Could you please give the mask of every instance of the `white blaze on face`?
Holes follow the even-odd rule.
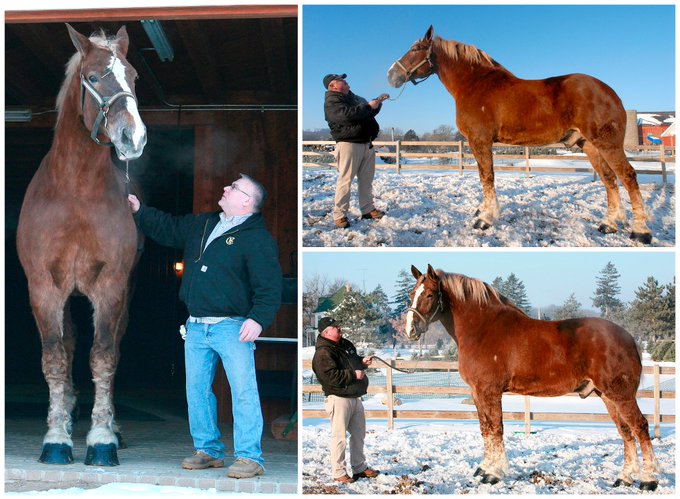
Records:
[[[132,138],[135,148],[139,147],[141,142],[145,136],[146,130],[139,113],[136,101],[133,98],[125,96],[125,107],[133,118],[134,124],[134,134]],[[133,93],[132,90],[125,77],[125,65],[118,59],[114,53],[112,56],[108,66],[111,70],[116,80],[123,91]]]
[[[409,338],[412,336],[411,332],[413,328],[413,323],[414,313],[412,310],[408,310],[406,318],[406,327],[405,329],[406,333]],[[424,290],[424,286],[422,283],[416,290],[414,296],[412,304],[411,303],[411,308],[416,309],[418,301],[420,296]]]

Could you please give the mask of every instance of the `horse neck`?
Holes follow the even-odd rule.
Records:
[[[448,307],[449,313],[443,315],[441,322],[456,342],[460,349],[470,339],[478,338],[480,333],[488,327],[490,319],[495,317],[499,312],[515,314],[519,313],[512,308],[492,298],[487,302],[482,304],[478,303],[473,300],[460,300],[447,293],[449,306]]]
[[[80,112],[80,81],[76,74],[69,83],[68,94],[61,104],[55,128],[53,143],[49,155],[48,166],[58,177],[73,176],[86,182],[96,181],[102,177],[111,174],[113,165],[108,147],[98,145],[90,138],[90,132],[84,124]]]

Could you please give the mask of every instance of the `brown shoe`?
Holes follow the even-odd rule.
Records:
[[[356,478],[351,478],[346,474],[342,476],[334,479],[335,482],[344,483],[352,483],[356,481]]]
[[[352,480],[357,480],[360,478],[374,478],[380,474],[380,471],[369,468],[366,468],[365,470],[359,473],[353,474]]]
[[[224,466],[224,461],[221,459],[215,459],[201,451],[196,451],[192,456],[184,459],[181,464],[182,468],[192,470],[212,468],[219,468]]]
[[[350,225],[347,217],[342,217],[342,218],[334,220],[334,223],[337,228],[348,228]]]
[[[361,218],[364,219],[381,219],[385,214],[385,212],[377,209],[374,209],[368,213],[364,214],[362,214]]]
[[[243,458],[239,458],[227,469],[227,476],[233,478],[249,478],[264,474],[264,468],[257,463],[249,459]]]

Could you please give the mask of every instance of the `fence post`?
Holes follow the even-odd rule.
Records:
[[[531,402],[528,395],[524,395],[524,435],[531,435]]]
[[[655,363],[653,367],[654,385],[654,438],[660,438],[660,367],[658,363]]]
[[[463,141],[458,141],[458,151],[459,171],[459,175],[463,175],[464,171],[463,158]]]
[[[529,162],[530,157],[529,148],[528,146],[525,146],[525,176],[528,177],[529,177],[529,166],[530,160]]]
[[[659,147],[660,151],[660,159],[662,171],[662,183],[665,185],[667,181],[666,163],[665,154],[665,148],[663,143],[661,143]]]
[[[395,363],[394,359],[390,359],[390,365],[387,370],[386,377],[386,392],[387,398],[386,403],[388,414],[387,421],[388,419],[388,430],[393,430],[393,407],[394,397],[393,390],[392,369]]]
[[[401,156],[400,158],[401,150],[401,141],[397,139],[396,143],[396,147],[395,151],[396,155],[396,169],[397,173],[400,173],[401,165],[400,160],[401,162]]]

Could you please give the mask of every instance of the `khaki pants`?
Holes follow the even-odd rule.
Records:
[[[360,473],[367,469],[364,452],[365,424],[365,417],[363,405],[360,398],[347,398],[330,395],[324,400],[324,407],[330,418],[331,424],[331,433],[330,454],[333,480],[347,474],[345,454],[347,444],[346,437],[346,432],[350,433],[350,461],[353,474]]]
[[[349,208],[351,182],[357,176],[360,208],[362,215],[370,212],[375,208],[373,203],[372,186],[375,173],[375,149],[368,143],[337,142],[335,148],[335,154],[338,166],[338,177],[334,202],[333,219],[337,220],[347,215]]]

